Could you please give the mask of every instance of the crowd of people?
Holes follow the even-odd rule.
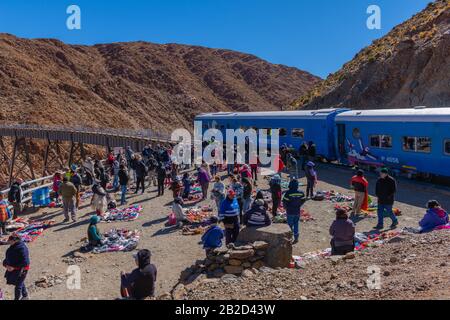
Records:
[[[257,186],[259,167],[258,161],[241,165],[236,163],[222,166],[202,164],[192,173],[187,171],[180,174],[180,167],[174,164],[171,157],[171,148],[159,145],[154,148],[147,145],[141,153],[134,152],[129,146],[116,154],[110,153],[105,161],[86,159],[79,167],[73,165],[65,170],[54,174],[52,188],[55,200],[63,206],[64,223],[77,220],[81,191],[89,187],[92,193],[91,206],[94,213],[90,218],[87,234],[90,247],[102,246],[103,237],[98,227],[101,218],[107,210],[115,207],[114,192],[120,192],[120,205],[126,205],[130,186],[134,186],[134,194],[144,193],[149,184],[157,187],[158,196],[163,196],[165,189],[171,190],[173,198],[172,210],[179,226],[189,223],[184,212],[184,202],[188,200],[194,183],[198,183],[202,196],[199,201],[210,199],[214,201],[218,215],[211,216],[210,225],[201,238],[206,255],[216,248],[236,242],[243,227],[256,228],[270,226],[281,205],[285,211],[288,225],[293,232],[292,244],[298,243],[300,238],[299,228],[302,208],[305,202],[315,198],[315,188],[318,182],[316,163],[316,147],[314,143],[302,144],[296,156],[287,145],[281,148],[282,160],[295,166],[287,166],[290,170],[288,188],[284,192],[282,186],[282,172],[274,173],[270,179],[268,193],[271,197],[271,208],[264,194]],[[358,170],[349,183],[355,194],[351,212],[340,208],[336,209],[336,217],[329,229],[333,255],[343,255],[355,249],[355,223],[353,218],[368,209],[369,183],[363,170]],[[143,248],[134,257],[137,268],[130,273],[121,273],[121,297],[141,299],[154,295],[157,269],[151,262],[151,252]],[[25,281],[30,264],[28,248],[18,235],[12,234],[8,241],[9,246],[3,264],[6,269],[5,275],[7,283],[15,286],[15,299],[29,299]],[[375,187],[375,194],[378,200],[378,222],[375,229],[383,229],[386,214],[391,220],[391,228],[397,228],[398,220],[393,211],[397,184],[387,169],[382,168]],[[0,234],[7,234],[6,221],[19,216],[23,210],[22,203],[23,196],[21,186],[23,180],[17,179],[11,187],[7,199],[0,193]],[[419,222],[421,233],[432,230],[437,226],[448,223],[448,214],[436,200],[428,201],[425,217]],[[307,181],[305,192],[300,189],[297,162],[298,158]],[[221,169],[226,169],[228,175],[221,175]]]

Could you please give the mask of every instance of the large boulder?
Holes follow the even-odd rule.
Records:
[[[257,241],[263,241],[269,244],[264,259],[265,264],[272,268],[283,267],[288,267],[292,257],[292,245],[291,241],[292,237],[292,232],[287,224],[273,224],[269,226],[261,228],[245,228],[241,230],[237,239],[239,243],[253,243]]]

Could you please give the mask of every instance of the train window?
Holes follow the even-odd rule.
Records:
[[[392,137],[388,135],[371,135],[370,138],[370,145],[371,147],[382,148],[389,149],[387,148],[392,148]]]
[[[450,138],[449,140],[445,140],[444,143],[444,152],[446,155],[450,155]]]
[[[354,128],[352,132],[352,134],[355,139],[359,139],[361,135],[360,132],[359,128]]]
[[[431,138],[427,137],[403,137],[403,150],[406,151],[418,152],[429,153],[431,152]]]
[[[279,136],[282,137],[287,136],[287,130],[284,128],[280,128],[279,131]]]
[[[292,129],[292,137],[297,138],[302,138],[303,140],[304,136],[304,129]]]

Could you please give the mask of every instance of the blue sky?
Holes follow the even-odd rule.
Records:
[[[392,28],[426,7],[431,0],[250,0],[72,0],[0,0],[0,31],[28,38],[56,38],[70,44],[89,44],[141,40],[159,43],[175,43],[201,45],[209,47],[230,49],[254,54],[273,63],[278,63],[303,69],[323,77],[337,70],[361,49],[388,32]],[[66,8],[73,3],[81,8],[82,30],[67,30],[66,25]],[[366,26],[368,6],[373,4],[380,6],[382,15],[382,30],[369,30]]]

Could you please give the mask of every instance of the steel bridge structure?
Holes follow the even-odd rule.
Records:
[[[174,144],[170,139],[169,135],[146,130],[111,129],[107,130],[88,128],[49,127],[34,125],[0,125],[0,186],[9,186],[18,176],[25,180],[33,180],[53,174],[53,170],[62,169],[72,164],[78,164],[87,158],[86,145],[102,147],[108,152],[113,148],[130,146],[136,152],[142,151],[144,146],[159,144],[163,145]],[[33,148],[36,144],[40,145],[38,153]],[[42,171],[36,173],[37,167],[41,167]],[[41,166],[36,166],[37,162]]]

